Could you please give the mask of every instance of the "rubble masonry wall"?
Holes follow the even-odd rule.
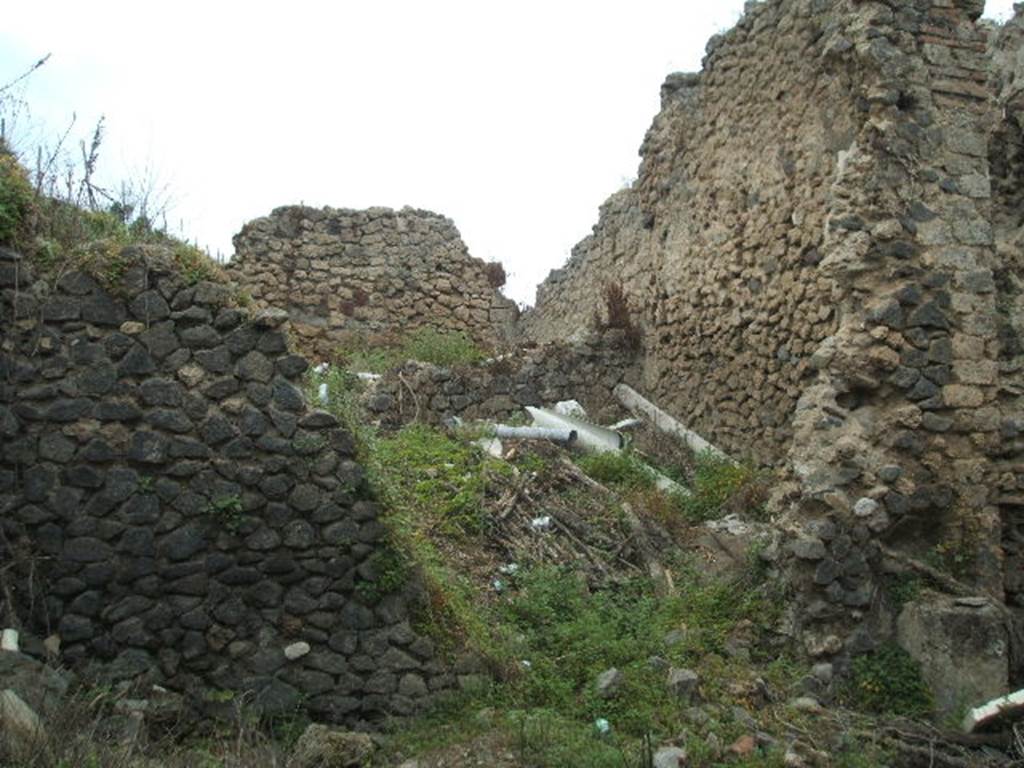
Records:
[[[379,207],[364,211],[294,207],[277,208],[270,216],[248,223],[235,238],[235,256],[228,266],[233,278],[250,293],[258,305],[286,309],[303,347],[326,359],[354,339],[374,341],[388,334],[401,334],[423,327],[460,332],[485,345],[494,345],[507,339],[519,314],[515,303],[499,294],[484,262],[470,256],[452,220],[411,207],[396,211]]]
[[[328,414],[307,408],[298,382],[308,363],[289,351],[280,313],[249,313],[231,306],[228,286],[213,282],[189,283],[158,259],[138,259],[114,294],[80,271],[67,273],[53,286],[37,279],[14,253],[0,261],[0,541],[5,597],[14,597],[4,619],[21,618],[25,636],[59,635],[63,661],[79,669],[91,666],[109,680],[142,679],[200,695],[206,689],[253,692],[255,705],[278,714],[303,706],[319,719],[356,724],[414,712],[453,682],[435,656],[433,644],[409,625],[419,597],[414,584],[390,595],[378,587],[386,544],[379,506],[369,497],[351,436]],[[309,652],[287,659],[284,648],[307,643]]]

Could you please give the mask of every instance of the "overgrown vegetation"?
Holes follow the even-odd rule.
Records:
[[[156,764],[165,768],[249,768],[253,766],[282,767],[288,764],[287,754],[295,740],[296,722],[301,728],[302,720],[286,718],[273,722],[265,722],[237,701],[226,706],[227,718],[222,720],[206,718],[197,723],[194,714],[183,708],[173,709],[134,730],[134,720],[121,707],[132,694],[105,688],[80,687],[47,716],[45,729],[34,738],[10,729],[0,729],[0,764],[8,768],[135,768]]]
[[[431,328],[421,328],[399,338],[384,338],[372,340],[362,337],[353,337],[346,346],[338,351],[336,363],[352,371],[382,373],[399,366],[410,360],[446,367],[477,364],[487,358],[487,351],[462,332],[452,331],[441,331]]]
[[[612,282],[605,285],[602,291],[603,308],[595,310],[593,320],[594,328],[600,331],[612,329],[617,329],[622,331],[629,346],[634,349],[638,349],[642,345],[643,337],[642,330],[634,323],[627,296],[621,284],[617,282]]]
[[[578,465],[592,478],[598,482],[625,490],[647,489],[653,486],[655,480],[653,471],[638,457],[630,451],[604,452],[583,455],[577,459]]]
[[[692,475],[688,482],[692,495],[677,497],[680,513],[688,520],[695,523],[720,517],[732,513],[740,513],[756,518],[763,516],[764,505],[767,500],[767,481],[751,465],[734,463],[730,460],[710,452],[697,454]]]
[[[5,144],[0,140],[0,244],[9,244],[16,241],[27,224],[31,207],[35,197],[26,172],[8,150]]]
[[[200,249],[170,234],[165,220],[169,206],[165,189],[149,169],[136,179],[127,179],[107,187],[99,185],[97,173],[104,139],[104,121],[101,117],[87,139],[80,140],[77,154],[66,148],[75,120],[54,142],[17,145],[8,132],[28,110],[20,91],[29,81],[32,73],[44,65],[49,57],[43,58],[17,79],[0,87],[0,245],[13,248],[31,261],[40,276],[54,279],[71,270],[84,269],[98,278],[108,290],[116,290],[129,268],[142,262],[142,252],[130,246],[155,246],[171,260],[188,282],[225,279],[218,265]]]
[[[501,262],[489,262],[485,264],[485,273],[487,277],[489,285],[496,290],[501,288],[507,283],[507,276],[505,268]]]
[[[934,704],[931,692],[921,676],[919,665],[904,650],[894,643],[889,643],[872,652],[858,657],[853,661],[851,674],[845,693],[846,703],[856,709],[877,714],[893,714],[911,717],[926,717],[931,714]]]

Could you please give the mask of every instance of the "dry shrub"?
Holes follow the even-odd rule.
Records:
[[[615,329],[623,331],[626,340],[630,348],[638,349],[642,342],[642,331],[633,323],[628,299],[620,282],[605,283],[602,293],[604,304],[604,318],[599,309],[594,312],[594,326],[601,331]]]
[[[132,725],[132,718],[117,705],[132,695],[117,693],[105,688],[79,690],[68,697],[43,720],[43,730],[34,738],[19,737],[9,730],[0,730],[0,766],[7,768],[100,768],[139,768],[150,764],[169,768],[190,768],[203,765],[215,765],[221,768],[248,768],[255,766],[283,768],[287,760],[282,748],[289,740],[276,732],[275,726],[287,726],[291,724],[262,721],[240,701],[228,721],[196,720],[197,712],[184,711],[170,721]]]
[[[507,281],[507,275],[502,263],[498,262],[488,262],[484,268],[487,279],[491,287],[497,290],[503,287]]]

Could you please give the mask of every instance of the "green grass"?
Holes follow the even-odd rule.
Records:
[[[666,672],[649,664],[649,658],[657,655],[673,665],[696,669],[703,678],[702,693],[719,714],[715,726],[720,738],[737,738],[743,731],[742,724],[732,720],[729,681],[748,678],[754,668],[744,661],[723,658],[726,641],[741,623],[751,622],[755,636],[780,615],[779,596],[755,583],[717,583],[703,579],[696,569],[682,569],[680,595],[669,599],[656,598],[647,580],[641,578],[604,589],[590,589],[574,572],[552,567],[535,567],[512,579],[508,594],[490,609],[480,608],[489,630],[504,640],[500,647],[516,672],[488,690],[463,698],[455,711],[413,725],[395,738],[394,749],[414,754],[442,743],[470,739],[479,732],[472,725],[475,711],[494,712],[490,728],[500,730],[525,764],[540,766],[642,766],[648,734],[655,745],[686,728],[683,708],[665,687]],[[799,677],[799,666],[785,658],[766,659],[760,673],[778,688],[789,689]],[[599,698],[593,685],[598,675],[613,666],[625,675],[621,690],[611,699]],[[669,648],[663,640],[668,631],[686,626],[685,639]],[[744,765],[780,765],[781,755],[760,757]],[[598,717],[609,720],[612,732],[602,737],[593,726]],[[693,738],[694,754],[701,754],[700,738]],[[439,728],[448,735],[437,743]]]
[[[484,457],[478,447],[455,439],[430,426],[413,424],[386,438],[377,441],[374,452],[376,478],[388,488],[387,497],[391,508],[404,510],[422,517],[443,534],[456,536],[481,533],[487,521],[484,510],[484,498],[489,482],[488,471],[507,472],[506,465]]]
[[[484,360],[488,353],[462,332],[444,332],[429,328],[421,328],[410,333],[396,342],[371,346],[366,340],[353,340],[348,348],[339,350],[339,356],[349,370],[363,372],[383,373],[410,360],[446,367],[475,364]]]
[[[922,679],[919,666],[906,651],[893,643],[889,643],[872,652],[858,657],[853,660],[851,674],[844,693],[845,703],[855,709],[874,714],[893,714],[911,717],[927,717],[932,713],[934,706],[933,696],[927,685]]]
[[[588,476],[601,483],[622,490],[646,489],[653,487],[655,480],[654,472],[640,459],[630,451],[614,452],[610,451],[583,455],[576,462]]]
[[[690,486],[691,496],[677,496],[678,511],[689,522],[696,523],[718,518],[731,511],[744,513],[753,517],[763,517],[763,481],[755,469],[745,464],[735,464],[710,452],[705,452],[697,455]]]
[[[25,227],[34,199],[34,191],[26,173],[13,156],[7,153],[5,146],[0,142],[0,244],[13,244]]]

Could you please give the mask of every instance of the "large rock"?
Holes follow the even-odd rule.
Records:
[[[15,652],[0,652],[0,690],[11,690],[32,709],[45,717],[58,709],[69,687],[69,680],[59,672],[28,656]]]
[[[0,690],[0,737],[3,750],[13,755],[17,761],[20,758],[27,759],[37,750],[45,737],[45,732],[39,717],[33,709],[12,689]]]
[[[347,731],[316,724],[309,726],[299,739],[296,745],[292,760],[293,768],[360,768],[368,765],[375,748],[373,741],[367,734]]]
[[[898,618],[897,627],[898,642],[921,666],[922,675],[934,693],[937,710],[944,716],[956,715],[965,706],[975,706],[1007,693],[1009,678],[1008,652],[1009,636],[1003,611],[987,598],[958,598],[930,596],[906,606]]]

